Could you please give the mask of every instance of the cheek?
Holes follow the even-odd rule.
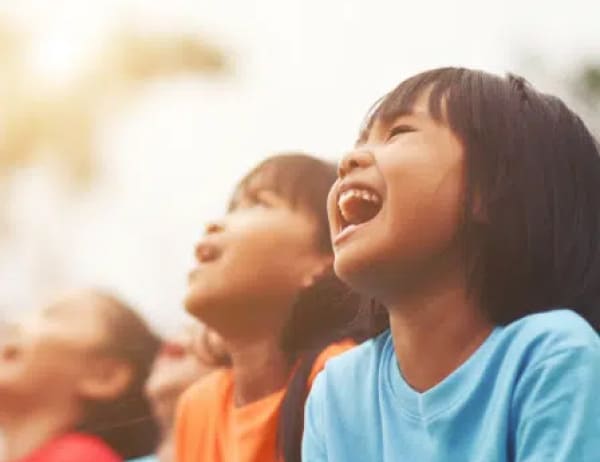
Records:
[[[386,245],[393,248],[394,252],[416,259],[427,259],[432,255],[441,252],[453,243],[459,227],[462,195],[460,189],[451,184],[441,184],[432,189],[425,190],[415,189],[412,193],[404,190],[403,200],[390,213],[384,230],[387,237]],[[390,205],[396,205],[390,201]]]
[[[289,273],[294,273],[296,268],[295,263],[313,250],[313,230],[301,220],[295,219],[293,216],[287,219],[278,221],[270,225],[266,225],[253,231],[239,241],[239,245],[232,254],[232,258],[236,260],[239,266],[254,273],[268,274],[275,278],[284,277]]]
[[[444,139],[437,143],[431,144],[422,144],[415,147],[414,152],[407,154],[403,162],[389,163],[386,181],[388,188],[388,203],[385,211],[392,228],[386,231],[390,234],[399,233],[403,238],[412,240],[416,243],[438,235],[440,239],[448,238],[456,232],[463,198],[463,163],[460,148],[447,140]]]
[[[34,346],[23,352],[19,359],[7,367],[3,367],[0,371],[0,388],[11,387],[24,394],[43,389],[47,390],[68,388],[78,376],[81,370],[85,365],[85,359],[51,343]]]

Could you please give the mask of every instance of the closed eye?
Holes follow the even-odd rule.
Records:
[[[253,193],[250,198],[251,201],[255,206],[270,207],[273,205],[269,199],[268,194],[263,191],[260,191]]]
[[[243,196],[237,203],[235,209],[239,209],[255,207],[271,207],[274,205],[267,191],[253,190],[246,190]]]
[[[390,129],[387,139],[387,141],[389,141],[397,136],[408,133],[415,132],[416,130],[417,129],[409,125],[398,125]]]

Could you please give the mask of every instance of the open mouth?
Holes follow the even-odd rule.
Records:
[[[196,248],[196,258],[200,264],[204,264],[209,263],[218,259],[221,253],[219,249],[215,246],[211,244],[205,243],[199,243]]]
[[[200,264],[188,274],[188,282],[192,282],[195,277],[202,271],[202,267],[219,259],[222,253],[220,249],[216,246],[212,244],[205,242],[201,242],[196,246],[195,253],[196,261]]]
[[[351,187],[343,189],[339,194],[337,203],[341,225],[341,231],[352,225],[356,226],[367,222],[371,220],[378,214],[382,207],[382,198],[377,192],[369,188],[362,187]]]

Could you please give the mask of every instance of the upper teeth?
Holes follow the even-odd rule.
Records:
[[[379,196],[373,193],[366,190],[353,188],[345,191],[341,193],[339,199],[339,203],[342,204],[348,200],[352,198],[357,197],[367,201],[369,201],[375,204],[378,204],[380,200]]]

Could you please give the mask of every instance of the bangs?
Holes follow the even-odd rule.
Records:
[[[415,104],[419,97],[428,94],[427,106],[430,117],[437,122],[443,122],[454,114],[464,113],[464,108],[454,106],[466,104],[461,99],[455,97],[456,90],[460,85],[465,70],[457,68],[441,68],[419,74],[404,81],[393,90],[378,100],[367,114],[359,134],[357,144],[362,144],[368,139],[369,133],[376,121],[380,121],[387,124],[399,117],[412,113]],[[452,119],[447,121],[449,125],[453,126]],[[444,111],[445,105],[448,110]]]
[[[422,73],[406,80],[376,103],[366,118],[358,143],[367,142],[372,128],[380,123],[388,125],[396,118],[412,113],[419,98],[425,97],[430,118],[447,126],[463,145],[465,163],[464,184],[459,240],[463,254],[467,287],[493,322],[502,326],[528,314],[558,307],[568,307],[575,310],[596,328],[600,329],[600,220],[600,157],[597,142],[580,118],[558,98],[535,90],[524,78],[510,74],[501,77],[482,71],[459,68],[442,68]]]
[[[274,193],[279,197],[285,200],[293,207],[296,207],[298,194],[300,190],[301,177],[301,173],[291,169],[293,162],[289,159],[282,158],[270,158],[262,162],[252,170],[240,181],[235,190],[229,205],[229,210],[234,210],[243,197],[248,195],[253,196],[259,191],[268,191]]]
[[[254,197],[258,191],[269,191],[281,198],[293,209],[301,209],[316,218],[318,223],[318,234],[319,248],[330,251],[329,230],[326,207],[327,196],[331,187],[337,178],[337,172],[334,164],[319,159],[302,153],[285,153],[270,157],[261,163],[246,175],[239,183],[234,192],[228,208],[229,211],[233,211],[244,197]]]
[[[319,190],[328,189],[335,180],[336,175],[334,166],[303,154],[286,153],[270,157],[258,165],[243,178],[236,187],[229,205],[229,210],[235,209],[240,200],[245,195],[253,195],[259,191],[270,191],[286,201],[293,208],[301,207],[312,208],[315,194],[319,195]],[[315,167],[321,166],[321,173]]]

